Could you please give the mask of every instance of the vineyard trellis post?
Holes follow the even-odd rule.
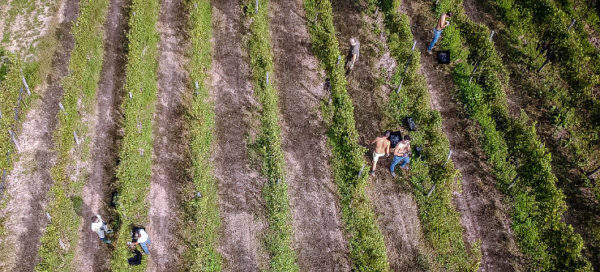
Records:
[[[363,172],[366,165],[366,164],[363,163],[363,164],[358,174],[357,178],[360,178]]]
[[[600,166],[598,167],[594,170],[588,173],[587,176],[590,179],[592,179],[592,175],[593,177],[599,170],[600,172]]]
[[[571,23],[570,24],[567,29],[568,32],[572,27],[573,27],[576,22],[576,19],[572,19]]]
[[[474,66],[473,71],[472,69],[471,75],[469,79],[469,83],[471,83],[474,76],[478,69],[479,65],[479,61],[477,61]]]
[[[199,82],[197,81],[195,81],[195,95],[198,96],[199,94]]]
[[[451,157],[453,152],[452,150],[449,150],[449,152],[446,160],[443,165],[444,166],[447,164]]]
[[[429,191],[427,195],[428,199],[429,198],[435,189],[436,188],[436,184],[435,183]]]
[[[258,13],[258,10],[259,0],[256,0],[255,3],[255,13]]]
[[[18,142],[15,136],[15,134],[12,130],[8,130],[10,136],[15,146],[18,146]]]
[[[405,66],[404,70],[402,74],[402,78],[400,83],[396,91],[398,94],[401,89],[405,78],[406,73],[411,62],[413,57],[413,54],[411,54],[405,65]],[[415,40],[413,40],[413,44],[411,48],[411,53],[413,52],[416,46],[417,41]]]
[[[495,33],[495,32],[496,31],[492,30],[489,37],[489,39],[491,42],[493,37]]]
[[[21,74],[21,76],[22,82],[26,90],[28,95],[31,96],[31,94],[29,86],[23,74]]]
[[[60,102],[58,103],[60,110],[64,112],[65,110],[65,109],[62,103]]]

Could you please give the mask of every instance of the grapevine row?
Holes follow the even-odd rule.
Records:
[[[347,83],[345,78],[344,63],[341,57],[333,23],[331,3],[327,0],[305,0],[304,5],[308,21],[309,32],[313,45],[313,50],[327,74],[329,80],[331,96],[331,102],[327,107],[325,114],[329,119],[329,127],[328,136],[333,155],[332,164],[335,182],[338,188],[343,223],[349,240],[349,247],[353,270],[362,271],[390,271],[383,236],[377,225],[372,206],[366,195],[365,188],[367,184],[366,173],[362,173],[361,168],[365,166],[364,154],[366,149],[358,144],[358,135],[354,118],[354,108],[350,97],[346,89]]]
[[[391,93],[387,108],[387,115],[396,126],[403,125],[407,117],[412,117],[418,125],[419,129],[411,134],[413,145],[424,147],[418,158],[411,160],[411,181],[419,208],[419,213],[427,241],[434,250],[437,256],[436,260],[437,265],[451,271],[474,271],[478,269],[481,256],[477,245],[466,245],[462,234],[463,230],[460,220],[460,215],[452,204],[453,190],[458,188],[454,181],[457,177],[457,171],[451,161],[447,161],[447,155],[449,151],[449,142],[442,130],[442,119],[439,112],[431,109],[429,103],[430,99],[425,79],[420,72],[420,51],[411,49],[414,39],[410,27],[410,21],[407,15],[399,12],[401,0],[383,0],[378,3],[384,15],[388,44],[391,54],[399,64],[392,83],[397,86],[403,78],[403,83],[399,91]],[[408,67],[404,73],[404,67],[408,62]]]
[[[251,20],[250,29],[251,35],[249,39],[249,51],[252,80],[255,94],[261,106],[260,129],[253,145],[262,160],[260,172],[267,179],[262,191],[268,212],[267,217],[269,228],[264,238],[264,243],[270,256],[270,271],[299,271],[296,261],[297,257],[291,246],[292,232],[287,183],[285,179],[285,162],[281,145],[281,130],[279,126],[278,107],[279,103],[278,95],[272,82],[273,74],[273,55],[272,51],[268,17],[269,0],[256,1],[250,1],[246,14]]]
[[[126,67],[126,81],[125,85],[126,97],[123,103],[124,123],[123,121],[124,133],[120,155],[120,163],[117,170],[117,183],[118,187],[117,210],[119,218],[120,227],[117,233],[116,245],[112,260],[112,269],[116,271],[123,271],[129,269],[127,262],[129,252],[126,243],[130,238],[131,225],[143,225],[148,222],[147,218],[149,207],[146,197],[149,193],[152,161],[152,151],[153,141],[152,136],[153,126],[152,122],[157,98],[157,79],[158,57],[157,46],[159,37],[155,27],[158,19],[159,1],[133,0],[130,6],[130,12],[128,40],[128,61]],[[146,258],[142,265],[136,267],[135,271],[143,271],[146,267]]]
[[[458,62],[452,72],[454,80],[459,89],[459,94],[470,116],[478,122],[483,130],[484,150],[490,159],[499,187],[515,201],[514,208],[512,212],[513,228],[518,238],[521,249],[530,259],[535,269],[550,270],[565,270],[570,267],[585,270],[590,269],[589,262],[580,254],[584,243],[579,235],[574,233],[573,228],[563,222],[561,216],[566,210],[563,193],[556,187],[556,178],[552,172],[550,155],[538,138],[534,125],[528,125],[528,119],[524,114],[515,121],[509,117],[506,98],[502,88],[506,83],[500,73],[505,73],[501,60],[488,36],[490,32],[485,26],[475,24],[466,17],[460,0],[441,1],[438,11],[455,11],[454,21],[458,28],[449,28],[442,43],[443,47],[450,50],[452,55],[459,58],[465,58],[480,65],[478,76],[486,79],[476,83],[470,83],[471,74],[474,68],[466,62]],[[519,177],[511,182],[510,178],[515,168],[507,162],[513,159],[518,166],[515,170]],[[495,128],[503,130],[504,141],[500,140],[491,120],[495,120]],[[470,51],[462,46],[463,41],[470,46]]]
[[[77,175],[71,174],[76,161],[86,161],[89,157],[90,136],[89,131],[89,124],[82,120],[82,115],[90,115],[94,111],[96,99],[96,93],[103,62],[103,42],[102,27],[105,19],[109,1],[86,0],[80,2],[80,15],[72,31],[75,41],[75,45],[71,55],[69,66],[70,75],[61,82],[64,90],[62,101],[64,110],[59,112],[57,128],[54,135],[55,148],[57,160],[51,171],[54,183],[49,192],[49,203],[47,211],[51,219],[41,239],[41,246],[38,251],[41,261],[36,267],[37,271],[58,270],[65,267],[71,267],[71,263],[79,237],[78,229],[81,222],[80,214],[82,206],[81,191],[88,173]]]
[[[187,67],[193,85],[189,88],[195,90],[191,103],[189,117],[190,148],[192,163],[193,192],[187,192],[189,196],[197,192],[201,193],[201,198],[194,198],[185,203],[186,219],[186,238],[188,250],[184,258],[190,262],[183,267],[189,267],[191,271],[221,271],[223,263],[223,258],[217,250],[218,244],[219,231],[221,222],[218,205],[218,192],[217,183],[214,174],[214,167],[210,159],[213,145],[213,135],[215,124],[214,104],[209,102],[210,92],[207,80],[212,60],[212,47],[211,43],[212,31],[212,7],[209,0],[187,0],[185,4],[189,15],[188,22],[188,30],[191,48],[188,54],[191,61]]]

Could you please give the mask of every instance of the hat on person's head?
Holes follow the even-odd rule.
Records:
[[[357,40],[354,38],[350,38],[350,44],[354,46],[355,45],[357,44]]]

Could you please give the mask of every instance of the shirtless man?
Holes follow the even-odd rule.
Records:
[[[390,140],[389,142],[388,138],[390,135],[390,131],[386,131],[385,135],[381,137],[378,137],[374,140],[373,140],[371,144],[375,144],[375,149],[373,153],[373,163],[372,170],[369,172],[372,176],[375,172],[377,163],[379,158],[385,155],[389,156],[390,150]]]
[[[390,166],[390,172],[393,177],[397,176],[396,175],[394,171],[395,167],[398,163],[402,163],[400,165],[403,169],[407,169],[407,165],[410,161],[411,148],[410,143],[411,138],[407,135],[405,135],[404,140],[399,143],[394,150],[394,157],[393,161]]]
[[[434,34],[433,38],[430,44],[427,49],[428,54],[432,54],[432,50],[435,45],[439,39],[443,31],[443,29],[449,26],[450,22],[445,20],[449,17],[451,17],[454,15],[450,12],[449,12],[442,14],[439,19],[437,26],[435,27],[433,32]]]

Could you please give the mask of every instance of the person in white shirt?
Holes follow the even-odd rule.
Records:
[[[112,233],[112,230],[109,230],[106,223],[103,221],[100,215],[96,215],[91,218],[92,223],[91,226],[91,230],[95,232],[96,232],[99,237],[104,243],[109,244],[111,243],[111,240],[107,239],[106,236],[107,233]]]
[[[150,254],[148,247],[151,243],[150,239],[144,228],[134,228],[133,231],[133,243],[131,244],[135,245],[139,244],[140,246],[143,250],[145,254]]]

